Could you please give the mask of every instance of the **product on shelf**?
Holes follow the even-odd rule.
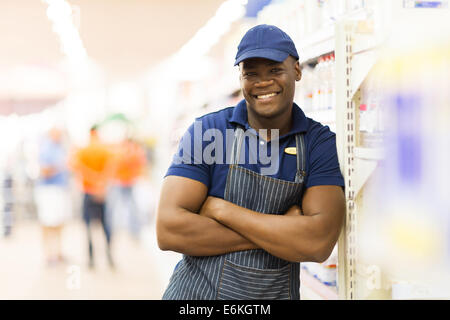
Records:
[[[309,112],[321,110],[330,110],[335,108],[335,69],[334,54],[328,54],[330,55],[323,56],[318,59],[318,62],[314,68],[307,65],[302,69],[302,80],[299,85],[298,90],[298,94],[296,98],[298,102],[305,112]]]
[[[337,286],[337,247],[336,245],[330,256],[325,262],[321,263],[322,269],[321,281],[325,284],[331,286]]]
[[[361,101],[359,107],[359,126],[361,145],[364,147],[377,147],[382,145],[383,141],[384,124],[383,117],[383,104],[381,100],[382,93],[380,92],[379,85],[379,80],[370,75],[368,77],[361,87]]]
[[[313,101],[313,92],[314,88],[313,87],[314,79],[313,68],[308,66],[303,67],[302,72],[302,80],[298,84],[296,91],[296,96],[295,100],[303,110],[306,114],[312,110]]]
[[[322,91],[323,89],[323,59],[324,58],[320,57],[317,64],[314,69],[313,86],[313,93],[312,110],[315,111],[322,109],[323,97],[324,96]]]
[[[302,80],[296,84],[296,92],[294,100],[302,109],[306,115],[323,124],[329,126],[331,131],[336,132],[336,95],[335,72],[335,60],[334,53],[318,57],[317,64],[302,64]]]
[[[326,57],[326,77],[327,81],[326,100],[325,109],[333,109],[335,106],[335,96],[336,98],[335,91],[335,59],[334,52]]]
[[[305,270],[311,275],[325,285],[333,287],[337,287],[337,247],[336,245],[329,258],[323,263],[305,262],[300,265]]]

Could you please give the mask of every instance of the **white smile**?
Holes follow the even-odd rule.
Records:
[[[259,95],[255,97],[258,99],[267,99],[272,97],[278,94],[276,93],[269,93],[271,94]]]

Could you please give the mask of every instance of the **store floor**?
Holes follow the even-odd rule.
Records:
[[[0,299],[160,299],[174,265],[178,257],[161,251],[157,248],[154,233],[151,227],[145,229],[140,241],[134,239],[125,231],[117,231],[113,240],[113,253],[116,265],[114,269],[110,268],[107,262],[105,250],[105,241],[100,226],[95,226],[93,234],[94,241],[95,269],[88,269],[88,263],[86,231],[81,221],[73,221],[65,227],[63,235],[63,247],[67,263],[52,266],[48,266],[43,255],[41,243],[41,233],[39,225],[33,221],[27,221],[16,224],[9,238],[0,238]]]

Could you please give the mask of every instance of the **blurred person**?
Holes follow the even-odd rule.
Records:
[[[295,82],[302,79],[298,53],[290,37],[276,26],[259,25],[247,31],[239,44],[235,62],[239,66],[241,87],[244,99],[235,106],[211,113],[197,119],[181,140],[179,150],[168,170],[163,182],[157,215],[157,240],[161,250],[172,250],[183,254],[171,277],[162,299],[300,299],[300,261],[324,262],[331,253],[339,236],[345,212],[344,180],[341,173],[337,155],[335,134],[327,127],[305,116],[304,112],[294,102]],[[261,154],[256,152],[256,148],[265,149],[269,162]],[[220,155],[219,149],[229,151]]]
[[[4,237],[8,237],[12,234],[13,216],[14,205],[13,188],[13,179],[11,171],[8,167],[3,174],[3,186],[2,184],[3,190],[3,219],[2,224]]]
[[[133,237],[138,240],[142,222],[140,216],[139,209],[137,205],[134,193],[134,189],[137,179],[142,175],[146,165],[146,156],[144,148],[137,142],[130,138],[123,140],[118,146],[116,152],[113,182],[107,200],[106,205],[108,216],[118,218],[117,215],[127,214],[127,225]]]
[[[106,213],[105,204],[106,191],[114,169],[114,154],[110,147],[100,140],[98,134],[98,125],[93,125],[90,130],[90,140],[87,146],[79,149],[74,153],[71,159],[71,167],[74,172],[82,184],[83,196],[82,213],[87,232],[89,259],[89,267],[93,268],[95,264],[94,261],[94,253],[91,224],[94,221],[100,221],[106,240],[106,252],[109,265],[114,268],[114,263],[111,250],[111,239],[112,235],[111,228],[111,222]]]
[[[62,252],[62,232],[63,226],[70,216],[70,200],[68,190],[68,180],[67,153],[62,140],[62,130],[54,126],[43,139],[39,147],[39,158],[40,174],[38,183],[35,189],[35,198],[37,209],[38,219],[42,227],[42,238],[44,247],[44,251],[49,265],[53,265],[59,262],[64,262],[64,258]]]

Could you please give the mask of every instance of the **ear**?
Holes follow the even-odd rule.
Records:
[[[295,79],[296,81],[300,81],[302,77],[302,74],[300,66],[299,61],[296,61],[294,67],[296,75]]]

